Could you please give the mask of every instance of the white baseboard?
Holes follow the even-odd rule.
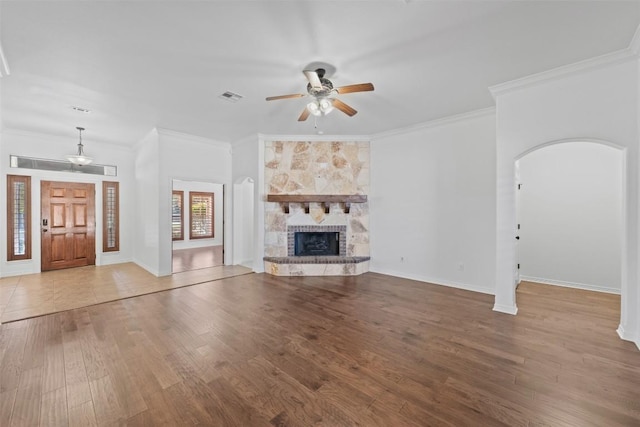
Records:
[[[249,268],[252,268],[255,273],[263,273],[265,272],[264,261],[256,262],[254,261],[252,266]]]
[[[499,312],[512,315],[516,315],[518,311],[518,309],[516,305],[510,306],[511,305],[494,304],[493,311]]]
[[[383,269],[369,269],[372,272],[412,280],[460,289],[487,294],[494,295],[495,291],[493,288],[457,282],[419,275]]]
[[[9,271],[4,271],[0,273],[0,278],[3,278],[19,276],[40,273],[40,270],[36,271],[32,271],[34,270],[27,268],[25,269],[17,269]]]
[[[254,265],[252,264],[254,264],[252,259],[244,259],[246,260],[242,260],[234,264],[237,265],[243,266],[248,268],[253,269]]]
[[[111,256],[103,253],[99,255],[99,259],[96,259],[96,266],[103,266],[119,264],[131,262],[135,262],[130,258],[126,258],[118,256],[120,255],[115,255]]]
[[[615,294],[619,294],[621,293],[620,289],[613,288],[609,287],[578,283],[558,280],[528,276],[521,275],[520,278],[521,281],[527,281],[551,285],[593,291]]]
[[[617,329],[616,331],[621,339],[625,340],[629,340],[628,336],[627,338],[626,336],[624,328],[622,324],[620,324]]]
[[[157,277],[160,277],[159,271],[155,269],[151,268],[147,266],[143,263],[138,260],[133,260],[133,262],[150,273]]]
[[[619,336],[622,340],[630,341],[634,343],[637,347],[639,351],[640,349],[640,337],[637,338],[639,339],[634,339],[634,337],[628,336],[622,324],[620,324],[617,329],[616,331]]]

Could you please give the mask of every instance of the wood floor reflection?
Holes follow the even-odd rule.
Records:
[[[222,266],[198,269],[158,278],[132,262],[105,266],[91,266],[53,271],[29,275],[0,278],[0,324],[17,320],[91,305],[174,288],[250,273],[250,269],[240,266]]]

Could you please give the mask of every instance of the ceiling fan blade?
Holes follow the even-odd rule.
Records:
[[[301,114],[298,119],[298,121],[304,121],[309,117],[310,113],[311,112],[307,109],[309,108],[305,108]]]
[[[358,111],[354,109],[348,105],[338,99],[333,99],[333,106],[348,115],[351,116],[355,115]]]
[[[284,95],[267,97],[266,100],[269,101],[282,99],[297,98],[303,97],[307,95],[301,94],[291,94],[289,95]]]
[[[362,84],[357,84],[344,86],[336,88],[335,89],[339,94],[343,94],[357,92],[373,91],[374,87],[372,83],[360,83]]]
[[[323,88],[321,81],[318,75],[317,71],[308,70],[304,70],[303,72],[307,78],[312,88],[322,90]]]

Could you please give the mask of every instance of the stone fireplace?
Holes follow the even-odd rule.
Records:
[[[272,141],[265,144],[265,178],[267,198],[265,205],[265,272],[276,275],[355,275],[368,271],[369,263],[368,203],[367,198],[369,186],[369,142],[333,141]]]

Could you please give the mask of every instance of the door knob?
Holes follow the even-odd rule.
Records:
[[[518,240],[520,239],[520,236],[517,236],[515,237],[517,241]]]

